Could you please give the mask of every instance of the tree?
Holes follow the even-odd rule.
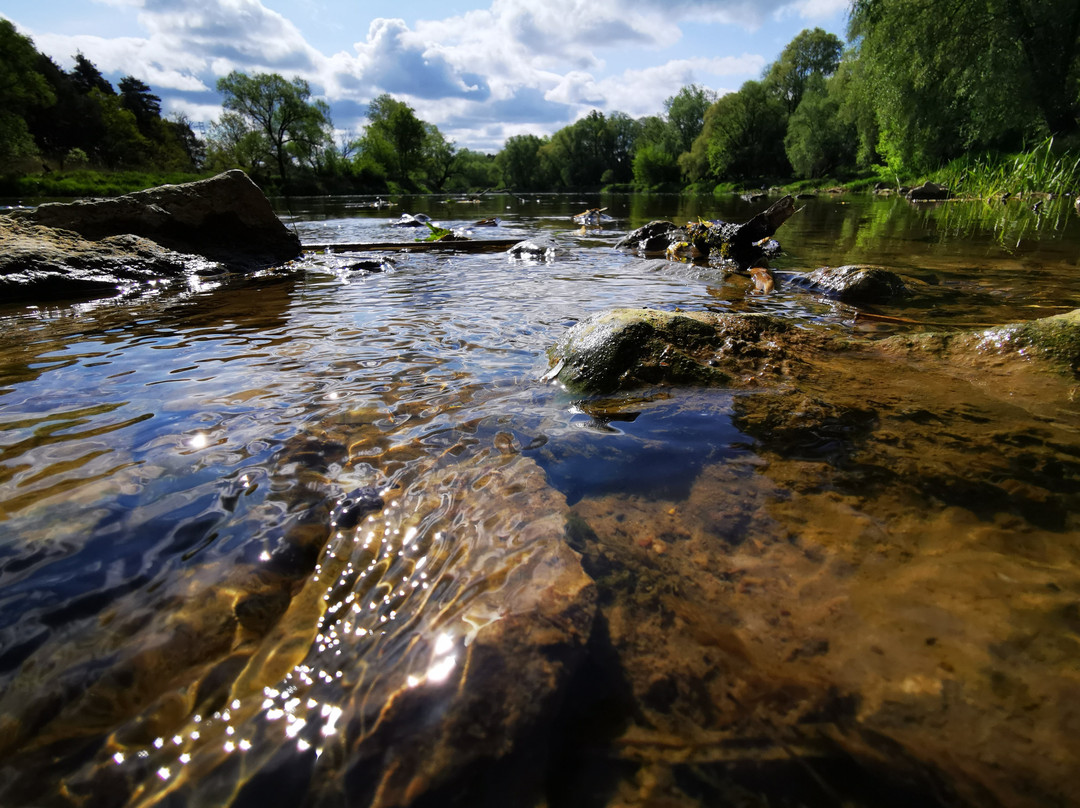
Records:
[[[283,181],[287,179],[288,167],[296,157],[302,160],[323,145],[330,127],[329,109],[324,101],[309,102],[311,92],[308,83],[297,76],[290,81],[275,73],[250,76],[234,71],[217,81],[217,89],[224,95],[223,108],[238,117],[230,120],[224,130],[232,141],[238,144],[243,140],[246,150],[251,150],[251,143],[235,136],[234,130],[240,123],[248,131],[257,133]]]
[[[238,113],[226,112],[215,122],[211,124],[208,141],[207,164],[213,170],[219,171],[238,167],[250,174],[258,176],[264,173],[272,160],[267,140],[262,133],[251,128],[248,121]]]
[[[971,148],[1009,148],[1021,146],[1025,138],[1050,134],[1076,136],[1080,131],[1077,84],[1080,79],[1080,5],[1073,0],[853,0],[848,37],[856,44],[861,80],[873,89],[873,104],[880,131],[879,147],[892,164],[914,171],[929,169]]]
[[[694,141],[701,132],[704,125],[704,117],[707,110],[717,99],[716,92],[692,83],[682,88],[676,95],[665,100],[666,115],[671,134],[671,153],[676,156],[691,149]]]
[[[770,92],[764,82],[746,81],[738,92],[723,96],[709,109],[703,135],[708,131],[706,150],[710,169],[717,178],[743,179],[753,177],[787,175],[790,169],[783,146],[787,120],[783,102]]]
[[[56,102],[55,98],[44,76],[37,70],[38,54],[30,39],[18,33],[11,22],[0,18],[0,159],[6,161],[18,157],[36,154],[37,149],[26,119],[36,109],[46,107]]]
[[[453,141],[448,141],[434,124],[425,123],[425,136],[423,150],[423,160],[427,179],[431,189],[437,191],[441,191],[457,167],[457,150]]]
[[[152,146],[150,142],[140,131],[134,114],[123,106],[121,98],[115,94],[106,94],[96,87],[89,92],[89,98],[98,106],[103,127],[102,137],[97,146],[96,155],[99,161],[111,169],[140,167],[148,164],[151,156]]]
[[[789,114],[797,109],[809,84],[815,77],[819,79],[827,78],[835,73],[840,64],[843,44],[838,37],[819,28],[802,31],[785,47],[778,60],[770,65],[765,75],[764,81],[768,88],[782,99]]]
[[[79,92],[84,95],[88,95],[95,89],[106,95],[114,95],[115,91],[111,84],[106,80],[96,66],[79,51],[75,56],[75,65],[70,75],[73,82]]]
[[[466,149],[461,149],[455,153],[454,168],[450,180],[447,185],[447,190],[458,191],[475,191],[495,187],[499,182],[500,172],[496,162],[495,156]]]
[[[153,126],[161,120],[161,98],[151,93],[151,88],[140,80],[129,75],[122,78],[118,83],[121,103],[124,107],[133,113],[141,131],[148,134]]]
[[[799,106],[789,119],[784,143],[786,155],[797,175],[805,178],[820,177],[842,166],[853,164],[857,148],[854,127],[841,118],[839,101],[829,93],[829,86],[817,76],[816,80],[809,83],[804,92]]]
[[[542,173],[542,165],[539,151],[548,141],[535,135],[516,135],[508,138],[503,148],[496,156],[495,161],[500,173],[503,186],[517,190],[534,190],[546,186],[546,181]]]
[[[642,126],[638,121],[619,111],[614,111],[607,118],[606,125],[609,150],[607,156],[607,167],[601,179],[604,184],[619,183],[629,183],[633,178],[633,161]]]
[[[384,166],[389,177],[400,182],[410,182],[410,174],[423,170],[424,148],[428,133],[423,122],[415,114],[413,108],[387,94],[381,94],[370,103],[368,111],[369,122],[360,146],[361,155],[377,164]]]
[[[602,184],[605,172],[615,165],[613,134],[603,113],[593,109],[588,115],[572,124],[557,131],[548,143],[541,147],[541,156],[557,173],[559,184],[566,187],[594,187]],[[628,178],[632,169],[628,164]]]
[[[670,184],[677,183],[680,177],[680,170],[676,158],[659,145],[647,144],[636,150],[633,161],[633,170],[634,184],[637,189],[645,191]]]

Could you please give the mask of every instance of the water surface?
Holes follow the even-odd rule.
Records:
[[[1066,382],[1017,381],[1016,391],[905,363],[822,364],[818,378],[767,391],[776,405],[742,391],[669,390],[587,402],[545,381],[547,350],[575,321],[613,306],[770,313],[812,328],[873,339],[906,330],[978,328],[1080,308],[1080,219],[1060,200],[1037,215],[1021,203],[914,206],[900,199],[812,199],[779,231],[778,292],[760,297],[747,276],[721,268],[638,258],[613,248],[621,234],[654,218],[746,220],[766,201],[487,195],[478,202],[414,197],[374,210],[369,197],[278,200],[282,217],[308,244],[411,240],[425,233],[389,226],[401,211],[418,212],[479,238],[550,238],[561,248],[552,260],[517,260],[502,254],[394,253],[381,272],[352,268],[362,256],[341,250],[251,277],[147,288],[114,300],[0,309],[0,743],[0,803],[18,805],[254,804],[268,787],[317,804],[380,803],[380,774],[355,762],[369,760],[383,707],[407,691],[463,680],[470,646],[487,627],[513,613],[528,587],[514,571],[535,569],[564,532],[599,590],[601,614],[637,717],[598,763],[568,742],[550,804],[615,804],[644,772],[704,805],[737,787],[769,795],[769,786],[739,781],[726,743],[768,681],[808,682],[816,676],[872,705],[957,688],[1003,712],[1026,710],[1032,748],[1061,741],[1045,724],[1078,659],[1076,484],[1080,475],[1080,422]],[[869,310],[907,322],[855,319],[858,311],[784,281],[788,275],[848,263],[878,263],[928,285],[918,300]],[[341,530],[330,525],[335,500],[364,486],[381,491],[386,507]],[[570,215],[600,205],[616,219],[602,230],[579,232]],[[746,665],[756,669],[753,687],[720,692]],[[942,738],[980,729],[952,711]],[[293,775],[266,780],[285,763]],[[496,229],[472,224],[497,215]]]

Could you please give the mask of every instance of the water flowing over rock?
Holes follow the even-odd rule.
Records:
[[[240,271],[280,264],[300,255],[300,239],[283,225],[260,190],[242,171],[233,170],[209,179],[178,185],[167,185],[111,199],[42,204],[36,208],[14,210],[0,217],[0,243],[6,248],[0,256],[0,284],[8,301],[114,294],[118,285],[154,278],[176,276],[217,263]]]

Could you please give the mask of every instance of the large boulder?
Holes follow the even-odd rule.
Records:
[[[0,300],[12,302],[112,296],[130,286],[160,278],[176,277],[205,268],[211,263],[205,259],[168,250],[147,239],[131,235],[115,235],[94,242],[68,230],[58,230],[0,215]]]
[[[302,252],[299,237],[282,223],[259,188],[241,170],[232,170],[208,179],[179,185],[165,185],[111,199],[42,204],[36,208],[13,211],[7,215],[19,222],[72,231],[92,241],[119,235],[141,236],[169,249],[240,267],[267,266],[282,263],[298,256]]]

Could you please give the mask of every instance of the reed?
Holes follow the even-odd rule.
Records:
[[[930,178],[949,187],[956,195],[984,199],[1033,192],[1073,196],[1080,192],[1080,153],[1054,150],[1054,138],[1049,138],[1035,149],[1015,154],[986,153],[981,155],[966,155],[952,161]]]

